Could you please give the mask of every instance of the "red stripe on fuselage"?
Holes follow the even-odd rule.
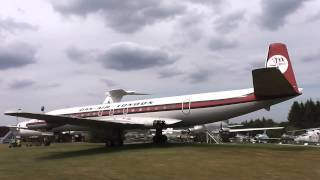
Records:
[[[185,109],[189,109],[189,102],[187,101],[183,103],[178,103],[168,104],[158,105],[139,107],[134,107],[122,108],[111,110],[96,111],[88,112],[75,113],[69,114],[63,114],[67,116],[77,117],[88,118],[86,117],[108,116],[116,115],[131,114],[142,113],[157,112],[164,111],[181,110],[183,105]],[[256,98],[253,93],[246,96],[233,98],[219,100],[199,101],[190,102],[190,109],[206,108],[211,107],[227,105],[256,101]]]

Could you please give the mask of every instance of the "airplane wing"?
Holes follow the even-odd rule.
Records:
[[[233,125],[228,125],[228,128],[241,127],[245,125],[240,124],[235,124]]]
[[[106,119],[99,117],[83,118],[79,117],[73,117],[61,115],[52,115],[39,113],[21,112],[6,112],[5,115],[27,118],[32,119],[36,119],[43,120],[49,123],[60,124],[82,125],[89,126],[98,126],[102,125],[106,127],[115,126],[127,126],[148,127],[152,127],[155,120],[157,120],[164,121],[166,125],[171,125],[179,122],[182,120],[176,119],[166,118],[144,117],[117,117],[111,118],[113,117],[105,118]]]
[[[267,128],[252,128],[238,129],[230,129],[229,132],[242,132],[253,131],[268,130],[282,129],[285,127],[271,127]]]
[[[306,131],[319,130],[320,130],[320,126],[319,128],[315,128],[301,129],[289,131],[286,131],[290,133],[291,132],[295,132]]]

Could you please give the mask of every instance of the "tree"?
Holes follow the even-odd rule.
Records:
[[[298,127],[301,125],[299,124],[302,119],[302,111],[301,113],[302,107],[303,105],[298,103],[297,101],[294,101],[293,105],[292,105],[288,115],[288,120],[290,124],[296,127]]]

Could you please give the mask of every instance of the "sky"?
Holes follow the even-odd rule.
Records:
[[[125,100],[170,96],[248,88],[252,87],[251,69],[264,67],[269,43],[282,42],[287,45],[299,87],[304,89],[303,95],[289,101],[271,107],[271,111],[262,110],[230,120],[236,122],[263,117],[272,118],[277,121],[285,121],[293,100],[303,101],[310,99],[319,100],[320,76],[319,66],[320,48],[320,1],[312,0],[248,0],[244,2],[235,0],[189,0],[181,1],[159,0],[73,0],[65,1],[43,0],[1,0],[0,5],[0,113],[0,125],[15,124],[15,118],[4,116],[3,112],[20,108],[24,111],[39,112],[42,105],[49,111],[54,109],[102,103],[108,90],[121,88],[151,94],[145,97],[127,97]]]

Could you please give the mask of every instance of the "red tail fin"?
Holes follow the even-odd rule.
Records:
[[[286,45],[281,43],[272,43],[274,44],[270,44],[269,48],[268,57],[266,63],[266,67],[277,67],[289,82],[296,93],[299,93],[298,87],[296,82],[294,73],[292,67],[290,59]]]
[[[285,44],[280,43],[274,43],[269,46],[268,58],[266,62],[266,68],[256,69],[252,71],[253,77],[254,92],[257,98],[275,98],[293,96],[300,95],[301,93],[298,88],[295,78],[290,60],[287,49]]]

